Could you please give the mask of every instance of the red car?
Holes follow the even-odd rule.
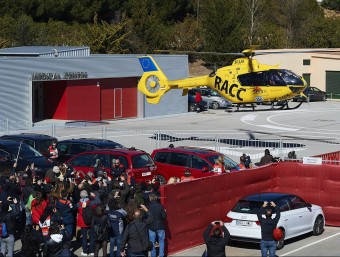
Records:
[[[190,147],[167,147],[169,148],[155,149],[151,155],[153,158],[157,167],[157,176],[161,184],[165,183],[172,177],[176,177],[180,178],[184,175],[184,171],[188,169],[190,170],[194,178],[199,178],[214,175],[213,167],[218,157],[223,155],[225,168],[228,170],[232,170],[237,169],[237,163],[220,153],[209,149]]]
[[[92,172],[95,168],[96,161],[99,159],[103,165],[108,174],[110,174],[111,163],[113,159],[119,159],[121,164],[125,167],[127,173],[135,179],[137,183],[146,182],[150,182],[154,178],[155,174],[156,167],[153,160],[149,154],[141,150],[129,149],[100,149],[95,151],[84,152],[72,158],[66,162],[67,165],[72,167],[77,171],[82,171],[85,173]]]

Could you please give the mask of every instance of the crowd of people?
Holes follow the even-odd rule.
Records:
[[[159,180],[153,179],[151,183],[143,183],[137,184],[125,171],[119,160],[114,160],[110,173],[103,170],[99,162],[93,172],[86,173],[76,171],[62,163],[57,163],[54,167],[47,171],[44,178],[35,175],[34,169],[30,167],[23,171],[13,171],[8,176],[2,175],[0,179],[0,231],[1,255],[12,257],[17,240],[21,239],[21,256],[72,256],[76,245],[81,242],[82,256],[98,256],[101,248],[102,253],[100,256],[127,256],[147,256],[150,250],[152,257],[156,257],[156,245],[158,250],[158,256],[164,256],[164,243],[165,235],[164,220],[166,216],[165,210],[159,202]]]

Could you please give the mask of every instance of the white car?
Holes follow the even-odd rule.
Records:
[[[277,241],[277,249],[283,248],[285,239],[289,239],[309,232],[313,232],[313,235],[320,235],[324,232],[325,219],[322,207],[305,202],[302,198],[292,194],[282,193],[259,193],[257,194],[250,195],[241,199],[226,216],[224,224],[229,231],[232,240],[236,241],[255,242],[260,242],[261,238],[261,227],[257,217],[257,214],[264,201],[270,202],[272,201],[280,208],[281,216],[277,226],[279,228],[283,231],[283,238],[279,241]],[[273,217],[275,217],[275,213],[273,211]]]

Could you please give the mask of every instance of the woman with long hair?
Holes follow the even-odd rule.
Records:
[[[107,256],[107,245],[109,237],[109,227],[110,225],[104,208],[102,205],[98,205],[94,210],[94,220],[93,224],[95,233],[95,248],[94,257],[98,257],[99,250],[102,249],[103,254],[101,255],[103,256]]]

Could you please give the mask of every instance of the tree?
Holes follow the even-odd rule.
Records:
[[[83,37],[82,44],[89,46],[92,52],[95,53],[101,54],[128,53],[128,49],[124,46],[124,41],[129,33],[125,31],[125,26],[131,21],[127,21],[117,24],[109,24],[102,20],[99,24],[95,16],[94,25],[90,24],[86,25],[86,29],[84,31]]]
[[[34,45],[34,40],[36,32],[35,28],[36,28],[35,24],[33,20],[30,16],[24,15],[20,17],[19,17],[17,21],[15,23],[13,29],[13,40],[15,45],[20,46],[27,46]]]
[[[262,10],[264,6],[264,1],[262,0],[242,0],[246,3],[245,4],[246,11],[249,17],[248,19],[249,21],[249,33],[247,38],[248,44],[246,44],[250,47],[251,45],[260,43],[259,40],[255,40],[258,38],[257,36],[260,25],[260,20],[262,16]]]
[[[169,34],[168,38],[166,42],[166,49],[170,49],[188,51],[198,51],[202,49],[203,43],[200,25],[196,18],[192,17],[188,17],[182,22],[178,22],[173,25]]]
[[[207,0],[202,3],[202,10],[201,12],[203,32],[205,45],[204,46],[204,51],[214,51],[222,53],[227,52],[241,52],[244,48],[244,44],[247,31],[245,24],[245,18],[243,15],[239,15],[239,11],[242,10],[242,2],[237,0]],[[204,58],[207,61],[212,62],[225,63],[226,57],[221,58],[215,55],[213,56],[208,56]]]
[[[324,0],[321,2],[321,6],[325,8],[337,11],[340,11],[340,0]]]

